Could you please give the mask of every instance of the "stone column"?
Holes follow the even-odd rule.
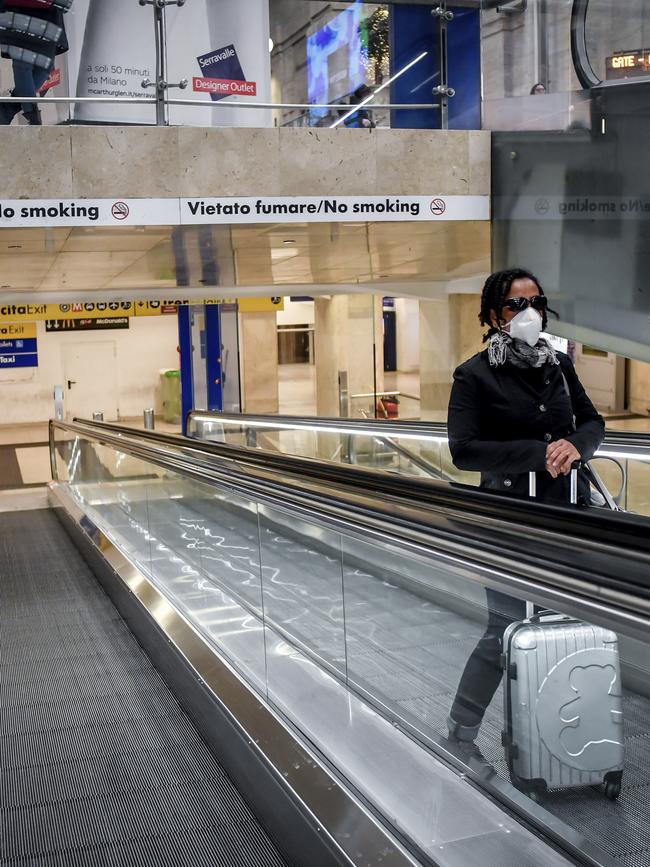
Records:
[[[243,411],[249,413],[277,413],[279,408],[278,383],[278,358],[276,312],[240,313],[240,343],[242,406]]]
[[[480,296],[476,294],[454,294],[440,299],[420,302],[420,370],[421,392],[421,417],[426,420],[445,421],[451,388],[453,372],[456,366],[480,350],[483,330],[477,321],[480,307]]]
[[[349,294],[315,298],[315,347],[317,414],[321,416],[339,416],[339,371],[347,373],[349,394],[373,394],[376,382],[378,391],[383,388],[383,342],[381,328],[381,296]],[[350,399],[350,415],[358,416],[364,401]],[[369,408],[374,402],[370,396],[366,401]]]

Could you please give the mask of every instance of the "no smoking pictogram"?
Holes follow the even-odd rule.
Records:
[[[439,198],[434,198],[431,202],[430,208],[432,213],[435,215],[442,215],[446,210],[446,205],[445,201]]]
[[[128,205],[124,202],[120,201],[113,204],[111,211],[113,217],[117,220],[123,220],[127,218],[130,212]]]

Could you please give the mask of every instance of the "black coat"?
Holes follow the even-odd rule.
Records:
[[[486,349],[456,368],[448,413],[449,444],[454,463],[460,470],[481,471],[481,487],[502,493],[523,497],[529,496],[529,471],[537,471],[537,495],[540,500],[569,504],[569,478],[561,476],[554,481],[546,470],[546,450],[549,443],[562,438],[572,442],[585,462],[592,457],[604,438],[605,425],[586,393],[568,356],[558,352],[560,365],[547,364],[541,368],[517,368],[508,363],[498,366],[490,366]],[[586,479],[581,476],[579,486],[580,500],[589,503],[589,488]],[[562,372],[566,379],[572,398],[566,392]]]

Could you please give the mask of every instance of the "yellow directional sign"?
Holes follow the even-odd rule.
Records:
[[[241,312],[270,312],[284,309],[284,298],[279,297],[241,298],[180,299],[118,302],[88,302],[57,304],[10,304],[0,305],[0,324],[9,323],[32,323],[38,321],[64,319],[68,320],[146,316],[171,315],[176,314],[178,306],[190,304],[215,304],[238,303]]]
[[[284,297],[276,296],[278,297],[251,297],[236,299],[239,306],[239,311],[243,313],[264,312],[275,312],[284,310]]]
[[[97,303],[47,304],[10,304],[0,305],[0,322],[32,322],[64,318],[69,319],[102,318],[132,316],[134,307],[133,302],[114,302],[108,303],[101,302]]]
[[[13,340],[18,339],[33,339],[37,337],[37,327],[35,323],[31,324],[21,323],[2,323],[0,326],[0,338]]]

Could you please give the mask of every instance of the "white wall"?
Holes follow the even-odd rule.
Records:
[[[45,322],[38,322],[38,337],[39,368],[0,371],[0,424],[15,424],[47,421],[53,416],[53,389],[56,384],[63,384],[63,346],[78,343],[90,343],[94,341],[115,341],[117,350],[118,405],[120,417],[139,416],[145,408],[156,406],[160,412],[160,401],[157,393],[160,368],[179,368],[177,316],[131,318],[129,330],[90,331],[65,334],[45,334]],[[102,383],[97,382],[98,399],[101,395]]]
[[[401,372],[413,372],[418,370],[420,365],[419,324],[419,303],[418,299],[402,298],[395,298],[396,324],[397,360],[397,369]]]
[[[314,321],[314,301],[298,302],[292,302],[289,297],[285,297],[284,302],[284,310],[277,312],[277,324],[285,326],[310,324],[313,325]]]

